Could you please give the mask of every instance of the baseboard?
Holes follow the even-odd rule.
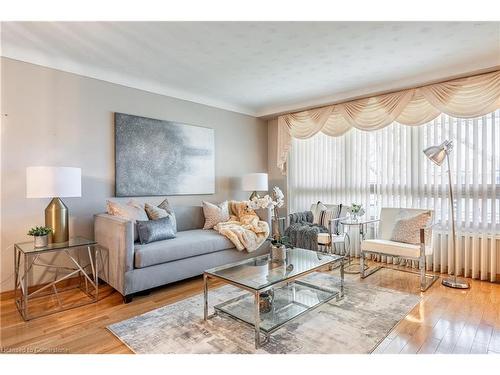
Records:
[[[79,277],[73,277],[61,281],[58,283],[58,287],[65,288],[74,285],[78,284],[79,280]],[[15,298],[14,297],[14,290],[8,290],[10,291],[5,291],[0,293],[0,300],[3,301],[11,299]],[[39,288],[49,284],[51,282],[46,282],[48,283],[44,283],[35,285],[29,287],[29,291],[31,291]]]

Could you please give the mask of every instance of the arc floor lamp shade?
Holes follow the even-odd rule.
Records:
[[[242,181],[242,187],[244,191],[253,191],[252,195],[250,196],[250,200],[255,197],[258,197],[257,191],[268,191],[268,173],[251,173],[243,176]]]
[[[28,167],[26,171],[26,198],[53,198],[45,210],[45,226],[52,228],[52,242],[64,242],[69,240],[69,214],[67,208],[60,198],[63,197],[81,197],[81,169],[72,167],[58,167],[39,166],[35,167]]]

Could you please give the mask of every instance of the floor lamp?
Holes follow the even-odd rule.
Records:
[[[441,166],[445,158],[446,159],[448,168],[449,186],[449,193],[451,213],[452,237],[452,246],[454,254],[456,249],[455,245],[456,239],[455,225],[454,204],[451,175],[451,168],[449,160],[449,153],[451,152],[453,145],[452,141],[445,140],[442,144],[426,148],[423,152],[429,159],[437,165]],[[457,268],[455,262],[454,277],[452,278],[447,278],[442,280],[442,284],[448,287],[460,289],[468,289],[470,284],[466,281],[457,279]]]

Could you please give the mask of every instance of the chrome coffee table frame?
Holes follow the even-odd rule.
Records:
[[[329,255],[333,259],[330,261],[274,283],[261,288],[254,288],[215,274],[209,270],[203,274],[204,286],[204,322],[220,313],[254,328],[255,334],[255,348],[257,349],[268,342],[271,334],[293,320],[335,298],[339,300],[344,297],[344,256]],[[264,330],[261,326],[260,297],[261,293],[271,290],[276,290],[285,286],[291,287],[294,294],[296,286],[306,287],[318,291],[329,293],[329,297],[310,307],[303,305],[307,309],[280,323],[268,330]],[[252,323],[242,319],[237,316],[222,310],[222,306],[249,296],[245,295],[234,298],[214,306],[214,313],[209,315],[208,306],[209,279],[219,280],[227,284],[232,285],[250,293],[253,295],[254,304],[253,308],[254,312],[254,322]],[[339,290],[328,289],[299,279],[311,273],[319,271],[324,268],[332,269],[338,262],[340,265],[340,286]],[[266,256],[255,257],[244,261],[228,265],[229,268],[239,264],[244,264],[250,260],[264,257]],[[264,336],[264,340],[261,339],[261,332]]]

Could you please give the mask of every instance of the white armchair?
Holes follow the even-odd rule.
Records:
[[[364,266],[367,255],[382,255],[417,261],[419,262],[419,272],[414,272],[409,270],[406,272],[418,273],[420,276],[420,288],[422,292],[426,290],[439,278],[434,275],[426,274],[426,256],[432,255],[433,250],[430,241],[426,242],[426,231],[432,227],[433,211],[424,209],[388,208],[381,208],[380,220],[377,238],[371,239],[363,240],[361,244],[360,267],[361,278],[365,278],[385,266],[378,266],[366,271]],[[429,219],[425,225],[408,228],[411,232],[412,237],[418,236],[418,243],[409,243],[393,241],[394,230],[397,224],[401,220],[408,220],[424,213],[429,213]]]

